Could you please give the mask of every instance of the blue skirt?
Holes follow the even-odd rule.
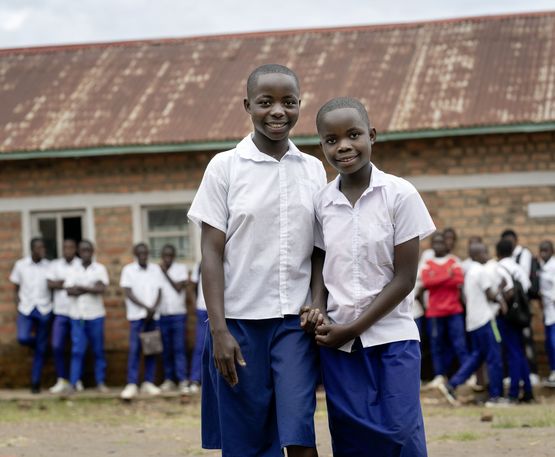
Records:
[[[329,423],[334,457],[363,457],[367,456],[402,457],[426,457],[427,453],[423,420],[420,403],[420,350],[418,341],[401,341],[367,348],[361,347],[350,353],[334,349],[322,348],[320,352],[324,386],[326,391]]]

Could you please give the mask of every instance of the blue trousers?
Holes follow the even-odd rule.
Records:
[[[322,347],[320,353],[323,379],[328,409],[328,417],[334,457],[386,456],[391,457],[425,457],[427,453],[424,426],[420,403],[420,367],[421,361],[419,341],[401,341],[367,348],[360,348],[350,353]]]
[[[187,363],[185,349],[185,337],[186,315],[171,315],[161,316],[159,322],[163,346],[163,357],[164,379],[181,382],[186,380],[186,369]]]
[[[503,317],[499,317],[497,321],[501,334],[504,347],[506,352],[510,378],[511,382],[509,392],[509,398],[517,399],[519,395],[519,385],[521,380],[524,382],[524,393],[532,393],[532,389],[530,379],[530,370],[524,349],[522,330],[506,321]]]
[[[93,320],[71,320],[71,333],[72,345],[70,375],[70,383],[74,386],[81,377],[84,358],[86,354],[87,348],[90,342],[95,361],[95,378],[97,385],[105,382],[106,363],[104,349],[104,324],[105,318],[101,317]]]
[[[26,316],[18,312],[17,323],[17,336],[18,342],[22,345],[30,347],[34,349],[34,354],[32,367],[31,380],[32,384],[40,384],[45,355],[47,349],[50,323],[52,313],[43,316],[35,307],[30,315]]]
[[[433,367],[435,375],[446,375],[449,369],[452,358],[452,353],[450,349],[456,354],[460,365],[464,364],[468,356],[465,329],[464,317],[462,313],[443,317],[427,317],[428,333]]]
[[[139,373],[141,350],[141,344],[139,334],[143,331],[150,331],[158,328],[158,322],[154,320],[150,320],[146,324],[144,319],[130,321],[129,350],[128,356],[127,383],[130,384],[138,384],[139,378]],[[150,382],[154,382],[155,378],[156,362],[156,355],[144,356],[144,380]]]
[[[490,398],[497,398],[503,396],[503,366],[500,341],[498,341],[499,335],[495,322],[488,322],[487,324],[469,333],[472,349],[468,357],[453,377],[449,381],[452,387],[456,387],[464,383],[482,364],[485,360],[487,368],[489,381],[489,392]]]
[[[237,366],[239,383],[232,388],[217,371],[213,360],[212,339],[207,333],[205,350],[203,354],[202,423],[202,444],[205,449],[222,449],[222,457],[283,457],[282,448],[289,446],[315,447],[314,418],[316,403],[315,392],[318,375],[317,353],[313,339],[300,328],[298,316],[285,316],[284,318],[257,320],[241,320],[227,319],[228,329],[237,341],[247,364],[244,368]]]
[[[189,379],[194,382],[201,382],[201,376],[202,356],[208,325],[207,318],[208,320],[208,313],[204,310],[196,310],[197,318],[195,342],[195,346],[193,351],[191,363],[191,370]]]
[[[54,315],[52,330],[52,346],[56,373],[58,378],[69,379],[68,367],[66,363],[65,351],[68,340],[70,340],[71,330],[71,320],[68,316],[60,315]]]
[[[548,355],[548,358],[551,371],[555,371],[555,324],[551,324],[553,325],[545,326],[545,341],[546,351]]]

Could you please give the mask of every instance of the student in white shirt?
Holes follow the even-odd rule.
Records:
[[[70,304],[70,300],[64,287],[64,282],[67,276],[68,270],[73,266],[80,263],[81,259],[76,255],[77,247],[76,241],[72,239],[66,239],[63,243],[63,254],[62,258],[56,259],[51,262],[47,277],[48,281],[48,286],[53,292],[53,311],[54,317],[52,327],[52,347],[54,358],[57,380],[56,384],[49,389],[50,392],[55,394],[63,392],[69,385],[69,374],[68,367],[66,363],[66,346],[70,339],[71,331],[71,321],[69,312]]]
[[[547,384],[551,387],[555,387],[555,261],[553,243],[548,240],[540,242],[539,249],[540,257],[543,263],[540,274],[540,291],[541,295],[545,330],[545,342],[550,368],[550,374],[547,380]]]
[[[317,125],[321,146],[328,161],[340,174],[315,196],[315,210],[320,232],[316,245],[325,251],[322,283],[315,271],[313,282],[313,299],[326,321],[316,328],[316,341],[321,347],[321,362],[334,455],[349,456],[377,455],[382,456],[398,455],[427,456],[424,427],[420,404],[420,351],[418,330],[412,316],[413,289],[417,273],[420,240],[433,232],[435,227],[423,201],[414,187],[404,179],[382,172],[370,160],[376,132],[371,126],[365,108],[357,99],[339,98],[327,102],[318,112]],[[311,320],[311,313],[301,315],[301,326]]]
[[[105,383],[106,363],[104,349],[104,326],[106,314],[102,296],[109,284],[109,278],[106,268],[101,264],[93,260],[94,247],[91,241],[83,240],[79,243],[78,251],[82,261],[68,270],[64,286],[70,298],[71,336],[72,344],[72,353],[70,371],[70,384],[74,389],[81,378],[84,360],[88,345],[91,346],[95,362],[95,379],[98,391],[104,393],[108,391]]]
[[[188,277],[187,265],[175,262],[176,251],[174,246],[169,244],[162,247],[160,267],[162,275],[162,296],[160,304],[160,318],[159,322],[163,345],[163,357],[164,381],[160,387],[162,391],[171,391],[177,387],[181,393],[185,394],[189,393],[186,369],[187,363],[185,349],[185,335],[186,327],[185,288]]]
[[[135,397],[138,393],[139,370],[141,351],[140,333],[144,331],[151,331],[158,328],[159,313],[158,309],[162,295],[162,274],[159,266],[148,262],[149,250],[145,243],[138,243],[133,250],[136,261],[124,267],[121,274],[120,286],[124,289],[127,318],[130,324],[129,347],[127,377],[127,384],[121,394],[122,399],[129,400]],[[149,395],[160,395],[160,389],[155,385],[156,355],[144,356],[144,381],[141,386],[141,391]]]
[[[493,287],[493,282],[484,265],[488,260],[486,247],[483,243],[475,241],[469,247],[469,255],[471,260],[465,276],[464,291],[466,298],[466,328],[470,338],[472,349],[468,357],[453,376],[444,384],[440,384],[438,388],[452,404],[457,405],[455,390],[458,386],[466,382],[479,367],[485,362],[487,367],[489,380],[489,399],[485,406],[499,406],[508,404],[503,397],[503,367],[501,351],[501,338],[495,320],[494,312],[488,301],[496,301],[506,309],[506,302],[500,290]]]
[[[195,345],[192,354],[189,391],[190,394],[198,394],[201,381],[201,367],[202,357],[205,339],[207,337],[208,319],[208,314],[204,297],[202,283],[201,264],[197,264],[194,269],[191,277],[190,286],[187,293],[187,297],[190,302],[190,307],[195,310],[196,314]]]
[[[289,457],[316,456],[314,428],[315,394],[318,372],[313,340],[298,326],[300,306],[310,303],[311,255],[313,251],[314,225],[313,195],[326,181],[324,168],[319,160],[298,150],[288,137],[299,116],[300,94],[298,79],[291,70],[280,65],[268,64],[255,69],[248,78],[244,107],[251,118],[254,130],[233,149],[216,155],[209,163],[188,215],[190,219],[202,227],[202,263],[203,289],[209,316],[210,336],[206,341],[203,369],[202,410],[202,443],[204,448],[222,449],[223,455],[248,455],[281,456],[285,446]]]
[[[530,368],[525,353],[522,329],[514,325],[505,319],[502,313],[497,320],[504,347],[506,351],[510,378],[509,399],[512,403],[524,402],[526,403],[533,402],[534,398],[530,378]],[[505,239],[501,239],[496,246],[499,267],[505,270],[510,275],[512,280],[518,280],[521,284],[525,294],[530,286],[530,280],[524,271],[511,257],[513,246],[510,240]],[[521,380],[523,383],[523,395],[519,397],[520,385]],[[511,302],[512,297],[508,297],[509,307]]]
[[[47,284],[47,278],[49,267],[49,261],[45,259],[45,246],[42,238],[33,238],[30,243],[31,255],[17,261],[14,266],[9,278],[15,286],[15,292],[14,299],[18,314],[17,319],[17,336],[19,344],[31,347],[34,351],[31,379],[31,393],[39,393],[41,377],[48,342],[49,330],[52,313],[51,293]]]

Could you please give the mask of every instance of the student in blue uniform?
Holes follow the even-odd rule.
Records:
[[[259,67],[249,75],[244,105],[255,129],[233,149],[216,155],[209,163],[189,213],[189,218],[202,227],[202,270],[204,295],[209,315],[210,335],[206,340],[203,365],[202,412],[202,443],[204,448],[221,448],[223,456],[259,457],[282,456],[282,449],[286,447],[288,456],[316,456],[314,428],[315,390],[318,374],[313,340],[299,326],[299,308],[310,303],[311,256],[314,244],[314,219],[313,196],[326,182],[324,167],[318,159],[300,152],[288,137],[299,116],[300,92],[297,76],[285,66],[269,64]]]
[[[41,238],[33,238],[30,243],[31,255],[18,260],[15,264],[9,278],[15,286],[14,299],[18,314],[17,319],[17,339],[20,344],[32,348],[34,352],[31,377],[31,392],[35,394],[40,393],[40,385],[46,350],[48,343],[49,329],[52,313],[51,293],[47,285],[47,277],[50,263],[45,257],[46,252],[44,242]]]
[[[339,172],[339,176],[318,193],[314,200],[319,234],[316,245],[326,252],[320,281],[315,270],[313,300],[326,320],[316,328],[316,340],[321,349],[322,374],[326,395],[334,456],[343,457],[377,456],[420,457],[427,455],[419,394],[420,382],[420,358],[419,333],[412,314],[414,288],[419,258],[419,241],[436,230],[433,222],[420,196],[414,187],[404,179],[382,172],[370,160],[377,132],[371,127],[365,107],[357,99],[337,98],[326,103],[317,114],[317,128],[324,154],[329,163]],[[306,326],[307,317],[311,319],[314,310],[301,315],[301,325]]]
[[[185,288],[188,277],[187,265],[175,262],[176,252],[174,245],[165,245],[162,249],[160,267],[162,275],[162,295],[160,305],[160,328],[163,345],[163,356],[164,380],[160,387],[163,392],[168,392],[177,388],[183,394],[189,393],[186,370],[187,364],[185,349],[186,313],[185,302]]]
[[[189,395],[195,395],[200,391],[201,377],[202,354],[208,325],[208,315],[202,287],[202,277],[200,263],[193,271],[187,293],[188,307],[196,312],[196,318],[195,341],[192,354],[189,389]]]
[[[67,239],[63,241],[63,256],[51,262],[47,278],[48,280],[48,286],[53,292],[53,310],[54,318],[52,328],[52,344],[57,380],[56,384],[49,389],[50,392],[56,394],[63,392],[69,385],[69,376],[68,365],[66,362],[66,348],[67,344],[70,339],[71,329],[70,306],[70,300],[64,287],[64,282],[67,277],[68,270],[82,261],[77,255],[77,246],[75,240]]]

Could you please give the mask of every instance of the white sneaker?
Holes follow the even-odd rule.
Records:
[[[200,384],[197,382],[191,382],[189,385],[189,394],[192,395],[198,395],[200,391]]]
[[[49,390],[50,393],[55,394],[59,394],[63,392],[66,388],[66,387],[70,385],[68,380],[67,380],[63,378],[58,378],[57,381],[54,386],[52,386]]]
[[[138,392],[138,388],[136,384],[127,384],[123,391],[121,392],[120,397],[124,400],[130,400],[137,396]]]
[[[555,371],[551,371],[550,375],[549,376],[546,380],[544,384],[545,386],[550,387],[555,387]]]
[[[176,385],[172,380],[168,379],[166,379],[160,386],[160,390],[163,392],[169,392],[175,390],[176,386]]]
[[[178,388],[179,391],[181,395],[190,395],[190,385],[188,381],[183,381],[179,383]]]
[[[106,385],[105,383],[101,383],[96,386],[97,393],[98,392],[104,394],[109,393],[109,389]]]
[[[142,383],[141,388],[141,393],[146,394],[152,396],[156,396],[160,394],[161,392],[160,388],[159,388],[152,383],[146,381]]]
[[[529,377],[531,385],[534,386],[536,386],[540,384],[540,379],[539,375],[535,373],[531,373]]]
[[[502,408],[511,406],[511,405],[510,401],[506,398],[500,397],[496,397],[498,398],[491,398],[487,401],[485,403],[485,407],[488,408]]]
[[[78,380],[75,385],[75,390],[78,392],[82,392],[84,391],[84,387],[82,381],[80,380]]]
[[[444,384],[446,380],[443,375],[438,375],[434,377],[433,380],[428,383],[426,387],[427,389],[432,388],[438,388],[439,386]]]

